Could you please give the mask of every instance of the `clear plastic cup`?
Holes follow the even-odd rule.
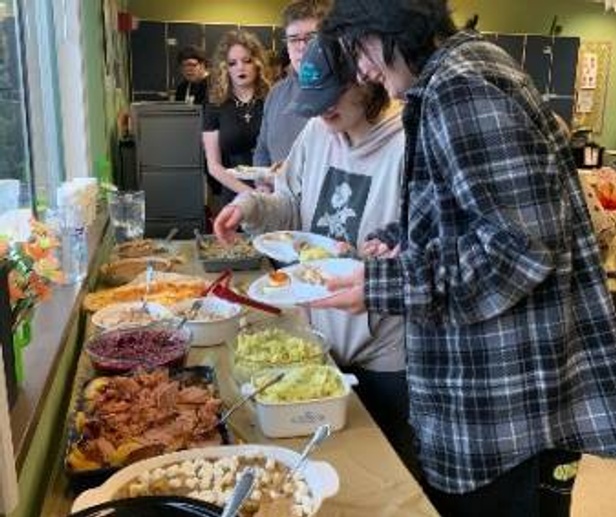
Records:
[[[145,221],[145,195],[144,191],[115,191],[108,194],[108,206],[111,224],[113,230],[116,243],[137,239],[142,239],[144,235]]]

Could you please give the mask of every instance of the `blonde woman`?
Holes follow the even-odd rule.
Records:
[[[263,101],[269,90],[269,84],[264,48],[256,36],[248,32],[240,31],[230,31],[222,37],[215,52],[210,95],[210,103],[205,107],[204,116],[203,140],[209,174],[213,180],[211,184],[213,192],[218,196],[223,204],[233,199],[235,194],[253,189],[253,185],[237,179],[228,169],[241,165],[251,165],[263,113]]]

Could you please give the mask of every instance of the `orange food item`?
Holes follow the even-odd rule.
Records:
[[[616,185],[611,181],[599,181],[596,187],[597,197],[600,202],[602,206],[605,210],[616,210]]]
[[[115,288],[103,290],[86,295],[83,305],[85,310],[92,311],[96,311],[114,303],[136,301],[144,299],[148,301],[160,303],[164,305],[172,305],[177,302],[186,299],[200,297],[207,286],[206,281],[153,281],[150,285],[149,293],[146,296],[146,289],[145,284],[132,285],[130,284]]]
[[[283,287],[289,285],[291,280],[288,274],[282,271],[277,270],[272,272],[268,276],[268,283],[269,287],[276,287],[274,288]]]

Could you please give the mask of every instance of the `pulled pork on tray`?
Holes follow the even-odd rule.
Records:
[[[150,372],[140,372],[127,376],[98,377],[92,380],[84,389],[81,409],[76,413],[74,423],[76,435],[69,447],[66,465],[75,472],[111,467],[118,467],[155,455],[212,444],[220,444],[222,440],[217,424],[222,402],[218,397],[215,386],[197,375],[171,376],[166,369],[157,369]]]

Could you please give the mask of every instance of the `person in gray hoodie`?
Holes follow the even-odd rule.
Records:
[[[353,71],[344,72],[333,50],[318,39],[310,43],[303,59],[299,76],[302,90],[296,99],[293,109],[311,118],[297,139],[284,166],[284,172],[277,177],[274,195],[252,192],[242,193],[221,211],[214,223],[214,232],[222,241],[231,242],[240,223],[249,234],[287,229],[307,231],[324,235],[360,247],[373,230],[399,217],[398,195],[404,159],[404,142],[399,105],[391,103],[383,87],[375,84],[357,85]],[[332,345],[332,355],[341,369],[355,374],[359,380],[357,393],[409,469],[415,472],[411,430],[407,423],[407,404],[402,320],[395,316],[364,315],[356,316],[336,311],[310,310],[310,323],[323,334]]]

